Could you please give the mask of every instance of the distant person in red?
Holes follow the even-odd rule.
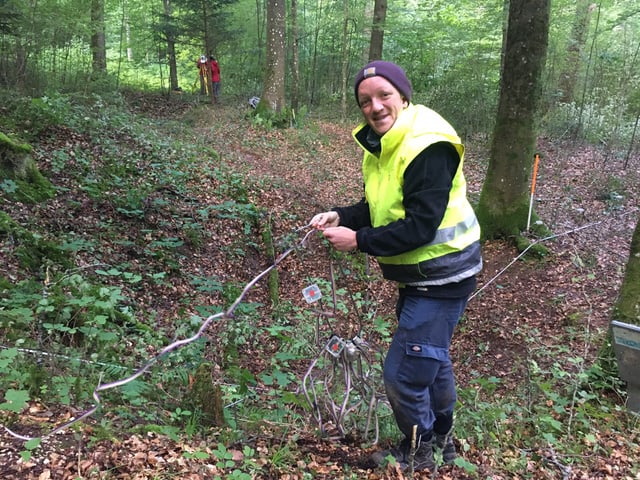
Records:
[[[205,55],[202,55],[197,62],[197,68],[199,69],[200,91],[201,95],[209,95],[209,89],[210,69]]]
[[[219,101],[220,93],[220,70],[219,65],[216,59],[212,55],[209,58],[209,64],[211,75],[211,79],[213,99],[216,104]]]

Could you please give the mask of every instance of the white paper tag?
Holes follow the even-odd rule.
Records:
[[[303,289],[303,295],[307,303],[311,304],[317,301],[322,298],[322,294],[319,288],[315,283]]]

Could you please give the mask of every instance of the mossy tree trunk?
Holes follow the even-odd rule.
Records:
[[[262,227],[262,237],[265,245],[266,253],[270,263],[273,264],[276,259],[276,253],[274,243],[272,227],[272,220],[270,214],[266,220],[265,224]],[[268,283],[269,295],[273,306],[276,307],[279,302],[279,278],[278,269],[274,268],[269,273],[267,283]]]
[[[619,295],[613,308],[612,319],[629,324],[640,325],[640,219],[639,219],[633,234],[624,278],[620,288]],[[600,350],[596,364],[592,370],[592,376],[597,373],[604,377],[618,377],[617,363],[613,346],[612,332],[609,328],[607,341],[604,342]],[[602,381],[596,375],[595,380]]]
[[[189,399],[200,412],[202,424],[210,426],[224,426],[226,423],[224,415],[224,405],[222,397],[222,391],[220,385],[213,382],[211,371],[212,366],[208,363],[202,363],[197,369],[192,378],[191,389],[189,395]]]
[[[594,8],[594,3],[590,0],[577,0],[575,14],[571,34],[568,40],[567,49],[567,54],[564,67],[562,73],[559,77],[559,87],[561,94],[560,101],[564,103],[569,103],[573,101],[581,65],[582,54],[589,30],[589,26],[592,12]]]
[[[7,179],[27,179],[29,165],[32,161],[31,155],[32,149],[30,145],[16,142],[4,134],[0,133],[0,179],[4,180]]]
[[[299,110],[300,94],[300,63],[299,52],[300,36],[297,13],[297,0],[291,0],[290,9],[290,17],[289,19],[291,27],[291,73],[292,77],[291,94],[291,107],[294,112]]]
[[[105,4],[104,0],[91,0],[91,16],[92,28],[91,41],[92,63],[92,74],[94,79],[103,78],[107,71],[106,40],[105,11]]]
[[[639,220],[634,231],[632,238],[629,257],[626,267],[625,274],[614,309],[613,318],[619,321],[636,325],[640,325],[640,220]]]
[[[176,58],[176,36],[174,26],[175,20],[173,16],[172,6],[170,0],[163,0],[163,9],[165,17],[165,23],[161,26],[167,48],[167,55],[169,70],[170,91],[173,91],[179,88]]]
[[[54,191],[53,186],[42,175],[38,169],[32,156],[32,149],[30,145],[17,142],[0,132],[0,183],[2,183],[2,192],[11,200],[34,202],[53,197]]]
[[[500,92],[497,119],[493,134],[488,169],[477,210],[484,238],[490,238],[518,236],[526,229],[529,209],[529,188],[537,135],[537,114],[540,102],[541,76],[544,67],[547,49],[550,12],[550,0],[511,0],[504,53],[504,61],[500,84]]]

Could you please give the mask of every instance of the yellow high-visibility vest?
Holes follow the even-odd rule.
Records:
[[[377,257],[386,278],[417,285],[442,284],[466,278],[480,271],[482,263],[479,252],[480,227],[472,207],[466,198],[466,183],[463,173],[464,148],[460,139],[451,125],[436,112],[424,106],[411,104],[399,114],[393,127],[381,137],[381,150],[378,155],[370,153],[366,148],[362,166],[366,200],[369,205],[372,227],[383,226],[405,217],[403,202],[403,187],[405,170],[414,158],[427,147],[435,143],[445,141],[453,145],[460,155],[460,161],[453,179],[447,207],[434,239],[429,243],[413,250],[391,257]],[[465,248],[472,247],[478,251],[471,255],[464,255]],[[352,132],[357,141],[356,134],[367,124],[363,123]],[[412,274],[407,273],[407,266],[414,266]],[[435,275],[433,266],[438,271]]]

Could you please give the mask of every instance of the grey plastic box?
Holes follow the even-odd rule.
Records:
[[[628,395],[627,408],[636,413],[640,413],[640,326],[612,320],[611,324],[613,343],[621,379],[627,382],[627,391]]]

